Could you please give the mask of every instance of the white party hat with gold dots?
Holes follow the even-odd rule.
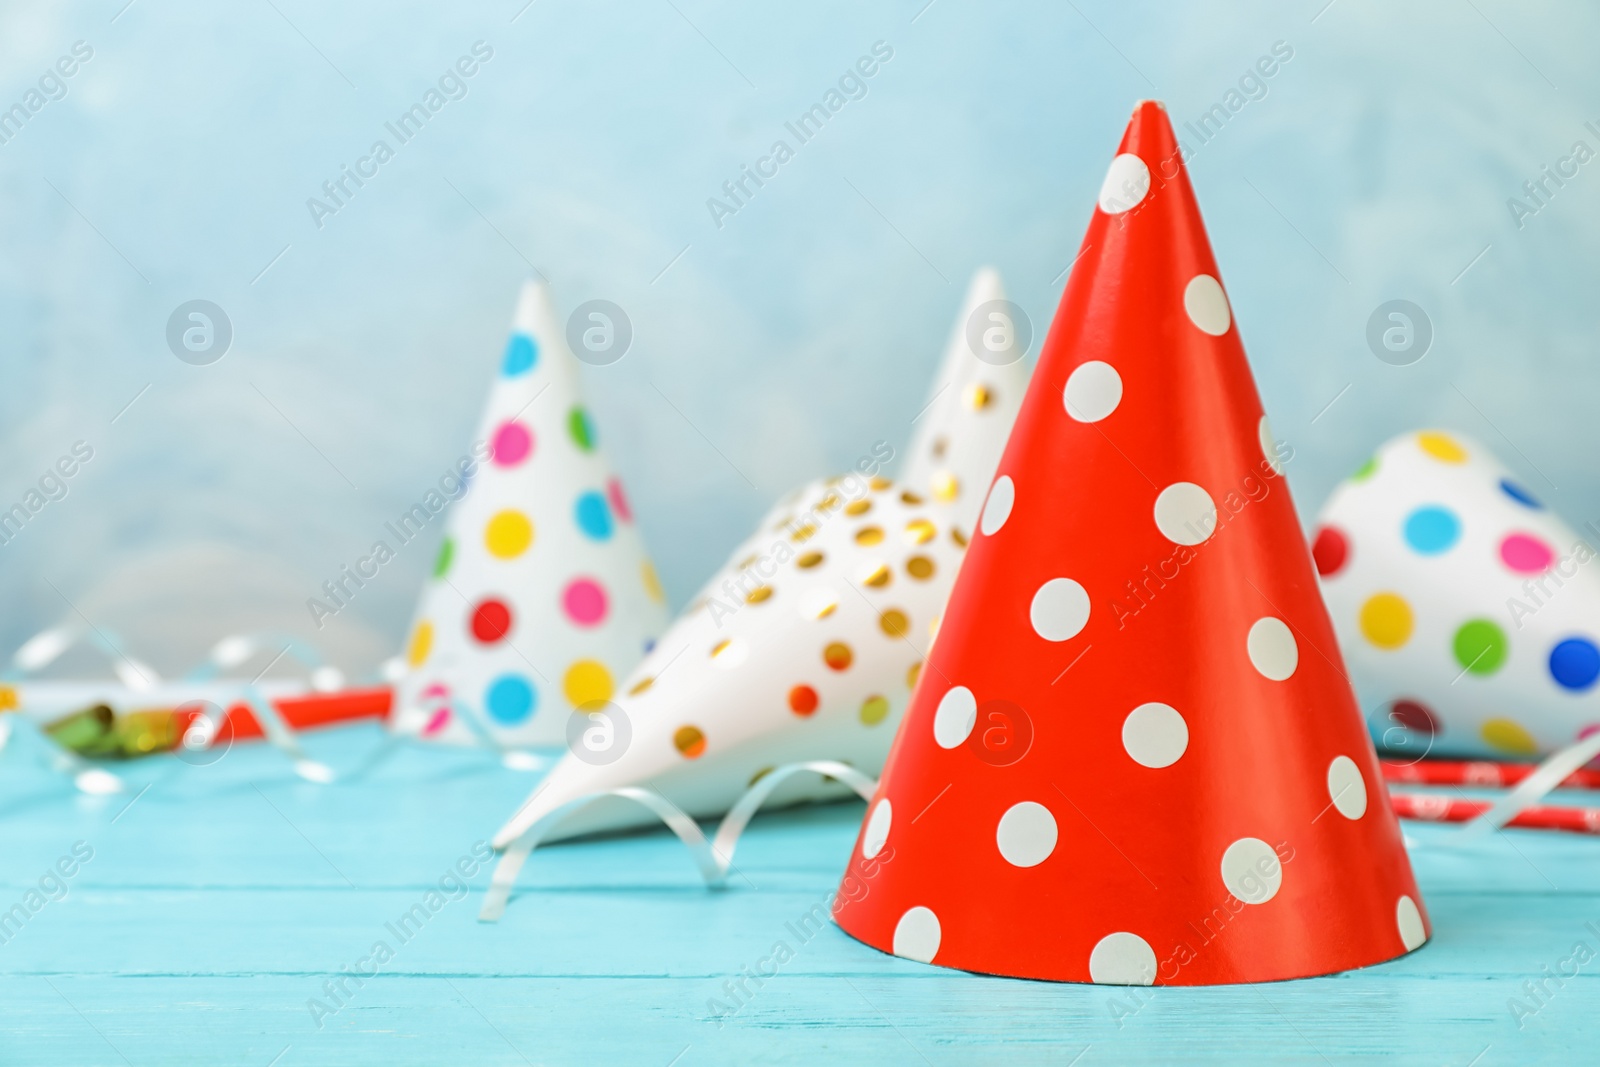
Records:
[[[1029,380],[1029,366],[1023,359],[1032,339],[1032,328],[1021,308],[1007,300],[998,271],[987,266],[974,273],[924,410],[917,417],[915,434],[901,480],[913,492],[928,496],[942,513],[963,531],[970,532],[1004,449]]]
[[[808,760],[833,759],[874,775],[881,767],[936,627],[967,539],[920,497],[881,477],[853,474],[808,486],[779,503],[666,634],[603,712],[576,719],[569,752],[496,838],[497,847],[510,844],[543,817],[591,793],[645,785],[693,816],[719,815],[774,766]],[[632,803],[608,795],[561,822],[554,837],[650,823],[655,816]],[[777,788],[773,804],[844,792],[841,786],[799,777]]]
[[[406,648],[407,674],[398,687],[394,724],[400,732],[463,742],[486,732],[498,743],[521,745],[560,745],[573,709],[612,698],[617,681],[634,667],[666,624],[664,598],[620,482],[602,456],[595,422],[581,400],[577,362],[567,345],[546,284],[529,280],[521,293],[510,338],[470,455],[459,463],[460,480],[443,487],[454,500],[437,561],[423,592]],[[387,526],[400,543],[421,533],[446,500],[430,490],[429,498]]]

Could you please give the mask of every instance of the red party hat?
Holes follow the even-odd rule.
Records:
[[[1428,935],[1419,895],[1281,469],[1292,453],[1272,439],[1168,118],[1159,103],[1139,104],[1116,155],[928,660],[896,740],[834,908],[844,931],[886,952],[960,969],[1031,978],[1123,984],[1218,984],[1304,977],[1377,963],[1416,949]]]

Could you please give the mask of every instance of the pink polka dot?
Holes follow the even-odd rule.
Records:
[[[1514,533],[1506,537],[1500,544],[1500,555],[1504,563],[1515,572],[1526,574],[1540,573],[1549,568],[1554,560],[1554,553],[1545,543],[1530,535],[1522,533]]]
[[[608,486],[608,496],[613,512],[622,522],[632,522],[632,517],[631,509],[627,500],[620,480],[612,478]]]
[[[592,578],[579,578],[568,584],[563,594],[563,605],[566,613],[573,622],[581,626],[595,626],[604,621],[608,608],[608,599],[603,587]]]
[[[441,731],[449,723],[451,716],[451,709],[447,706],[437,709],[422,728],[422,735],[431,736]]]
[[[520,421],[508,420],[499,427],[493,435],[492,446],[492,453],[495,464],[502,467],[510,467],[522,462],[531,452],[533,444],[532,434]]]

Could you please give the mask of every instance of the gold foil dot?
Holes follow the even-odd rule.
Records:
[[[759,781],[774,770],[775,768],[769,765],[759,769],[752,775],[747,784],[747,788],[755,786]]]
[[[791,534],[791,539],[798,543],[803,542],[814,536],[818,528],[812,524],[806,523],[796,528]]]
[[[732,646],[732,638],[724,638],[715,645],[710,653],[711,657],[715,658]]]
[[[880,626],[883,632],[890,637],[897,638],[904,636],[910,628],[909,620],[904,612],[897,609],[891,609],[881,614],[880,619]]]
[[[887,586],[890,582],[892,575],[888,566],[884,564],[878,564],[863,580],[863,584],[875,588],[882,588]]]
[[[910,490],[904,490],[901,495],[901,499],[905,504],[915,506],[920,505],[924,502],[923,498]]]
[[[628,690],[629,695],[638,695],[650,689],[655,680],[654,676],[647,676],[638,682]]]
[[[756,604],[761,603],[769,599],[774,592],[773,587],[764,585],[753,588],[746,594],[745,601],[749,604]]]
[[[968,538],[959,528],[952,526],[951,531],[952,540],[960,547],[965,548],[968,543]]]
[[[872,478],[869,484],[872,490],[879,491],[890,488],[893,483],[888,479],[880,476]]]
[[[923,518],[911,520],[906,524],[904,537],[908,544],[926,544],[936,536],[936,527],[930,520]]]
[[[703,732],[698,727],[687,725],[679,728],[673,735],[673,745],[686,758],[696,758],[705,752],[706,742]]]
[[[872,503],[870,499],[863,498],[850,502],[845,508],[845,514],[852,516],[858,516],[864,514],[871,509]]]
[[[889,715],[890,705],[886,697],[879,695],[874,695],[869,697],[863,702],[859,714],[860,720],[864,725],[873,726],[883,721]]]
[[[953,500],[959,495],[960,489],[958,480],[950,472],[943,472],[934,478],[932,489],[934,498],[942,502],[948,502]]]
[[[876,526],[866,526],[857,531],[855,535],[855,541],[859,544],[865,546],[875,545],[883,541],[884,536],[883,530]]]
[[[934,575],[936,568],[932,559],[926,556],[918,555],[910,558],[906,563],[906,570],[911,577],[920,581],[928,580]]]
[[[800,555],[797,560],[797,566],[803,569],[810,569],[822,563],[824,559],[823,553],[813,550]]]
[[[985,385],[978,383],[973,383],[965,390],[964,399],[968,406],[975,410],[981,410],[989,406],[993,397],[991,390]]]
[[[824,650],[823,656],[825,664],[831,669],[838,671],[842,671],[848,668],[853,660],[853,653],[850,647],[842,642],[834,642],[827,645]]]
[[[906,680],[908,689],[914,689],[918,679],[922,665],[921,661],[911,665],[907,672],[907,676]]]

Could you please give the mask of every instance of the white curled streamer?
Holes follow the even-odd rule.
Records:
[[[1539,802],[1571,774],[1600,755],[1600,731],[1556,752],[1543,762],[1517,786],[1451,837],[1452,841],[1465,843],[1482,837],[1503,827],[1523,811]]]
[[[659,793],[634,786],[588,793],[559,807],[533,822],[506,848],[494,872],[478,917],[484,923],[500,920],[508,904],[518,874],[534,849],[565,819],[598,800],[609,796],[631,800],[651,810],[680,840],[689,851],[709,889],[724,886],[738,840],[759,808],[778,786],[795,774],[803,771],[834,777],[849,786],[864,800],[870,800],[876,790],[877,781],[846,764],[835,761],[808,761],[781,766],[771,771],[743,793],[723,819],[713,841],[709,842],[695,820]]]

